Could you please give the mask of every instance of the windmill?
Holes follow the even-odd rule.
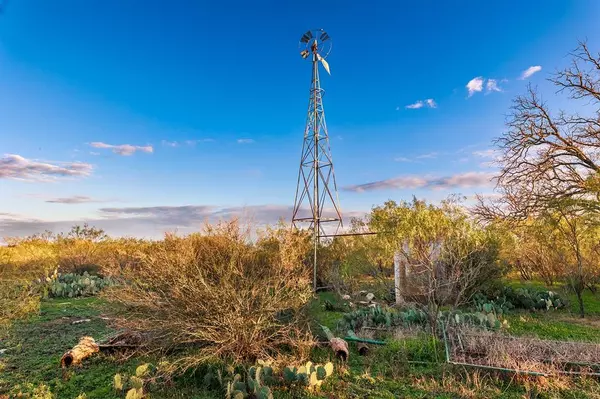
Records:
[[[325,226],[331,226],[335,234],[343,225],[336,184],[323,105],[323,90],[320,85],[319,72],[319,62],[330,75],[330,68],[326,59],[331,50],[331,37],[322,29],[313,29],[303,34],[300,40],[300,55],[305,59],[311,58],[312,64],[312,76],[308,109],[299,171],[292,220],[292,227],[297,228],[307,224],[313,233],[314,247],[313,288],[316,292],[317,258],[317,249],[321,238],[328,235],[331,231],[326,231]]]

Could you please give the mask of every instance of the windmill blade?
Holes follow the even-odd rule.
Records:
[[[309,41],[313,36],[312,32],[309,30],[302,36],[301,41],[301,42],[306,43],[310,42]]]
[[[325,59],[318,54],[317,53],[317,57],[319,61],[323,64],[323,66],[329,75],[331,75],[329,65]]]

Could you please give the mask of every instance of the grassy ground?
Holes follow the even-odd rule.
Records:
[[[0,398],[13,392],[17,385],[30,392],[44,383],[58,399],[74,399],[85,392],[87,399],[110,399],[122,397],[112,389],[113,376],[117,373],[133,374],[138,365],[147,361],[156,363],[156,359],[144,359],[132,358],[126,361],[100,354],[85,361],[83,365],[63,375],[58,362],[63,353],[77,343],[80,337],[89,335],[99,340],[113,332],[109,321],[102,318],[102,302],[94,298],[42,301],[41,314],[15,324],[8,340],[0,341],[0,349],[8,349],[0,357]],[[400,341],[390,341],[387,346],[373,347],[370,356],[359,356],[354,345],[350,345],[351,354],[347,365],[336,364],[336,375],[324,385],[322,396],[332,398],[511,398],[597,397],[598,384],[580,380],[573,389],[550,386],[539,396],[526,384],[518,382],[509,375],[493,375],[444,365],[443,345],[430,337],[424,336]],[[529,334],[551,339],[578,339],[600,342],[600,329],[593,328],[597,315],[581,322],[567,310],[558,312],[530,314],[517,313],[510,316],[512,334]],[[202,388],[201,377],[188,376],[175,381],[173,385],[151,387],[151,398],[186,398],[197,399],[222,397],[220,393]],[[309,311],[318,324],[325,325],[334,330],[343,313],[324,310],[325,300],[335,304],[340,301],[333,293],[323,293],[311,303]],[[331,356],[327,348],[316,348],[312,356],[313,362],[326,362]],[[275,398],[309,398],[309,394],[275,391]],[[586,298],[591,308],[596,296]],[[72,323],[82,318],[91,321],[76,324]]]

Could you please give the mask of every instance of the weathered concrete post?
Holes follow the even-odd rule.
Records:
[[[397,305],[401,305],[403,303],[402,292],[402,287],[403,283],[401,280],[401,256],[399,252],[394,253],[394,271],[395,293],[395,301]]]

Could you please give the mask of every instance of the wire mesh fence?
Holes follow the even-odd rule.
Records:
[[[536,338],[511,336],[504,333],[477,329],[470,327],[452,327],[444,330],[444,337],[447,361],[453,364],[478,367],[538,375],[565,374],[573,374],[600,375],[600,344],[588,342],[579,342],[544,340]]]

